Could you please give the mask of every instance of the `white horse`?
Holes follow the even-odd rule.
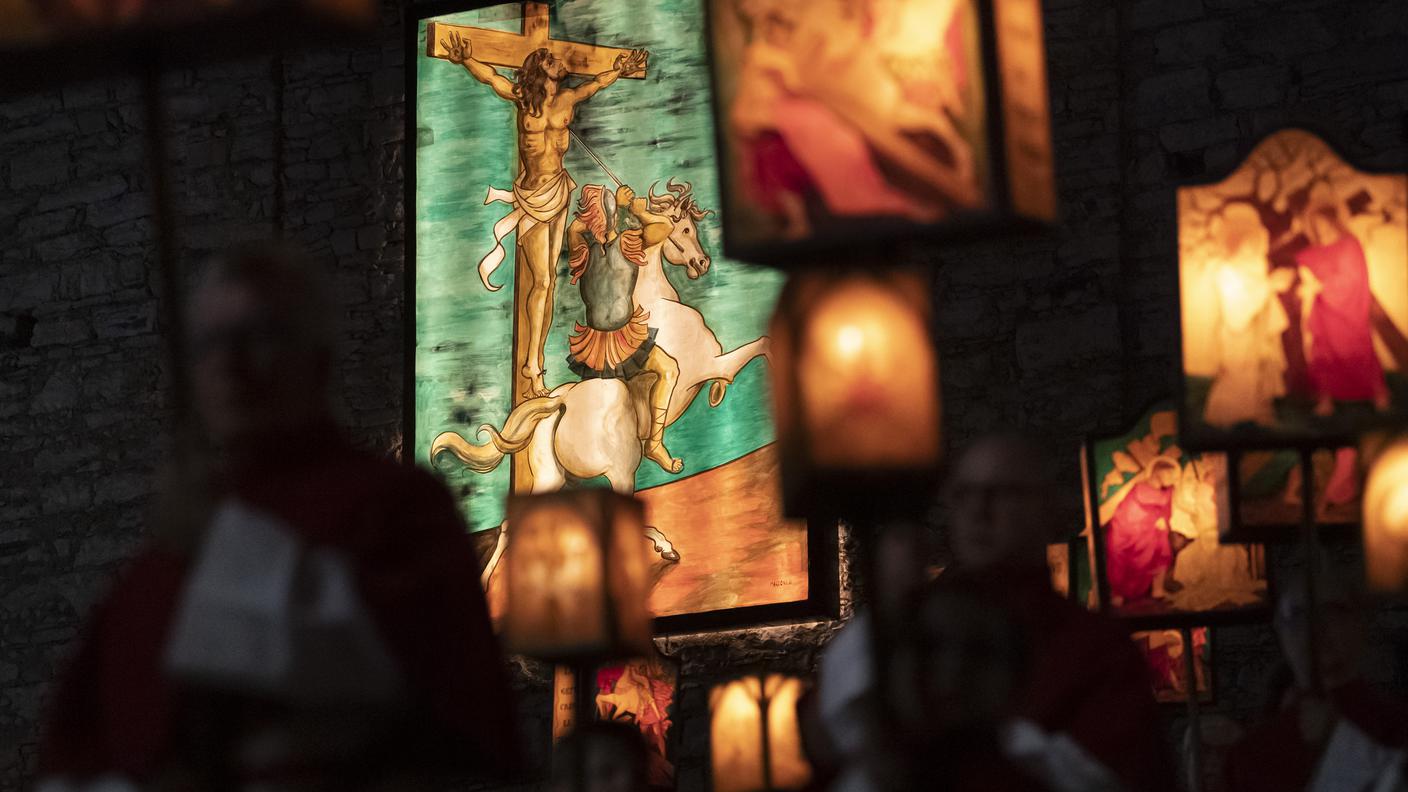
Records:
[[[526,399],[511,410],[501,429],[487,423],[478,429],[489,440],[477,445],[454,431],[441,432],[432,442],[428,455],[433,465],[447,452],[478,473],[495,470],[506,456],[520,454],[519,461],[528,466],[531,493],[555,492],[570,482],[605,477],[614,491],[633,494],[636,474],[651,427],[648,394],[650,375],[642,374],[626,381],[610,378],[564,383],[545,396]],[[728,385],[748,361],[767,354],[767,337],[760,337],[726,354],[698,310],[683,303],[665,275],[663,263],[685,267],[687,276],[694,280],[707,272],[711,262],[699,239],[696,221],[710,214],[696,205],[689,185],[669,181],[664,195],[648,194],[652,211],[670,219],[673,231],[666,240],[647,249],[634,294],[636,300],[649,314],[648,324],[657,330],[656,345],[676,360],[680,371],[666,416],[667,427],[681,416],[705,383],[710,383],[710,406],[718,406]],[[667,561],[677,562],[680,556],[666,536],[652,525],[646,529],[656,551]],[[486,588],[507,543],[508,527],[505,521],[482,579]]]
[[[768,353],[768,337],[759,337],[726,353],[698,310],[680,301],[678,292],[668,279],[662,262],[684,267],[688,278],[694,281],[709,271],[712,262],[699,237],[697,222],[713,212],[699,208],[693,196],[691,184],[669,180],[664,194],[654,194],[653,187],[648,196],[651,211],[672,220],[673,228],[665,243],[646,251],[647,264],[641,268],[634,292],[634,299],[649,315],[648,325],[657,329],[656,343],[678,362],[679,373],[667,413],[666,425],[672,424],[686,410],[705,383],[710,383],[709,404],[716,407],[722,401],[727,386],[750,361]]]

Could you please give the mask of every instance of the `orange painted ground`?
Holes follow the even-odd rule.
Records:
[[[771,444],[724,466],[637,493],[647,506],[647,520],[665,533],[682,557],[678,564],[667,564],[657,558],[654,568],[657,581],[650,600],[653,613],[662,616],[799,600],[807,596],[805,523],[781,519],[776,447]]]

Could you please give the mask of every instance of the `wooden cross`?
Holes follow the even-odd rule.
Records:
[[[630,54],[630,49],[596,45],[549,38],[549,4],[545,2],[522,2],[522,33],[516,33],[434,21],[427,23],[426,56],[448,60],[447,40],[453,32],[469,41],[474,59],[493,67],[519,69],[528,55],[540,48],[546,48],[562,61],[572,76],[594,76],[613,68],[619,55]],[[516,406],[530,395],[526,380],[515,370],[512,378],[511,403]],[[525,290],[519,288],[515,274],[514,316],[521,315],[526,297]],[[512,357],[516,361],[521,358],[523,340],[515,332]],[[643,79],[647,72],[643,66],[621,76],[633,79]]]
[[[448,59],[446,40],[451,33],[457,33],[471,42],[474,59],[493,66],[516,69],[521,67],[527,55],[540,48],[547,48],[564,63],[571,74],[578,76],[593,76],[613,68],[616,58],[631,51],[627,48],[616,48],[549,38],[549,4],[544,2],[523,2],[522,34],[433,21],[427,24],[427,57]],[[621,75],[626,78],[643,79],[647,73],[643,66],[637,70]]]

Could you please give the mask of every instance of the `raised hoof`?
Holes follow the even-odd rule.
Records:
[[[660,553],[662,559],[670,563],[678,563],[681,559],[680,554],[676,551],[674,549],[666,551]]]

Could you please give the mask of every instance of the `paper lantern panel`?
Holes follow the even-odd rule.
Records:
[[[1402,418],[1408,393],[1408,206],[1405,175],[1364,173],[1347,164],[1322,140],[1302,130],[1285,130],[1267,137],[1224,181],[1177,191],[1182,342],[1184,438],[1194,448],[1266,448],[1351,440],[1362,428]]]
[[[1187,650],[1182,630],[1157,630],[1134,633],[1133,640],[1140,649],[1148,667],[1155,697],[1161,703],[1185,703],[1193,686],[1189,684],[1185,654]],[[1193,644],[1197,696],[1201,702],[1212,702],[1210,631],[1205,627],[1191,629]]]
[[[1194,614],[1217,614],[1227,618],[1265,609],[1268,599],[1264,551],[1259,545],[1220,545],[1219,531],[1230,515],[1227,456],[1219,453],[1192,454],[1180,446],[1176,413],[1171,404],[1162,404],[1146,412],[1129,430],[1112,436],[1092,438],[1086,442],[1086,501],[1094,524],[1101,600],[1113,613],[1152,625],[1186,623]]]
[[[501,623],[505,646],[512,652],[550,660],[608,659],[651,650],[650,614],[645,604],[648,591],[644,573],[648,543],[644,536],[643,506],[635,499],[603,489],[584,489],[548,494],[514,496],[509,503],[509,520],[512,532],[503,563],[506,606]]]
[[[910,271],[796,273],[784,288],[771,325],[774,405],[782,463],[785,508],[790,515],[806,515],[825,505],[859,507],[860,503],[841,503],[852,493],[871,506],[898,499],[907,485],[919,486],[917,478],[932,478],[941,458],[939,373],[937,355],[930,338],[928,285],[922,276]]]
[[[1378,442],[1380,438],[1371,438],[1365,449],[1372,460],[1365,487],[1362,515],[1366,579],[1370,588],[1380,592],[1400,593],[1408,589],[1408,440],[1399,437],[1374,448],[1370,445]]]
[[[1222,541],[1292,541],[1299,538],[1298,530],[1303,517],[1303,491],[1301,457],[1298,451],[1284,449],[1237,452],[1231,456],[1235,513],[1233,520],[1222,533]],[[1317,526],[1347,529],[1358,525],[1361,508],[1363,474],[1360,453],[1356,447],[1347,446],[1337,449],[1322,449],[1312,454],[1314,513]]]
[[[714,72],[715,107],[724,186],[726,248],[730,254],[782,264],[785,254],[836,243],[964,229],[1000,218],[1055,219],[1055,200],[1040,2],[1031,0],[988,3],[975,0],[883,0],[862,4],[838,0],[802,3],[785,0],[712,0],[708,3]]]
[[[762,790],[790,790],[803,788],[811,777],[811,768],[804,755],[796,706],[804,688],[801,679],[776,674],[742,678],[713,687],[710,695],[712,780],[714,792],[758,792]]]
[[[651,790],[672,790],[676,787],[674,712],[679,673],[678,663],[656,653],[643,657],[594,667],[592,677],[595,719],[627,723],[639,729],[648,751],[647,782]],[[572,667],[557,666],[555,674],[553,737],[554,742],[571,732],[575,725],[575,681]]]

